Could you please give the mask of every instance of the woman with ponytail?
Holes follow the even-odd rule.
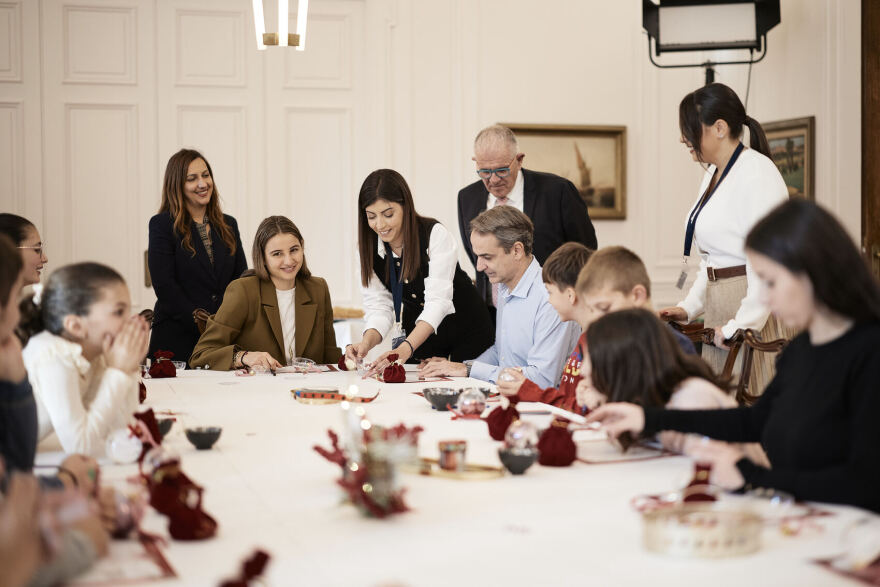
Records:
[[[698,196],[687,217],[683,253],[686,260],[694,243],[700,256],[699,270],[686,298],[677,305],[660,311],[660,316],[666,320],[691,321],[702,315],[706,326],[715,329],[714,346],[703,345],[703,357],[717,374],[721,372],[729,349],[724,343],[740,329],[755,329],[764,340],[791,338],[794,333],[780,325],[760,298],[759,281],[746,257],[744,247],[746,236],[759,219],[788,198],[788,190],[780,173],[769,156],[769,145],[760,124],[748,115],[736,93],[726,85],[714,82],[685,96],[679,107],[680,141],[687,146],[694,160],[707,168]],[[774,375],[774,354],[760,353],[754,359],[750,380],[750,392],[760,394]],[[744,127],[749,129],[749,147],[742,144]]]

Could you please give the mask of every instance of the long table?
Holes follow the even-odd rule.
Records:
[[[342,430],[341,408],[337,405],[305,405],[294,400],[289,390],[304,386],[359,386],[362,395],[381,394],[374,402],[365,405],[369,419],[382,425],[422,425],[419,456],[436,458],[438,439],[467,439],[467,461],[498,466],[498,443],[491,440],[483,421],[452,420],[450,412],[437,412],[416,392],[429,385],[475,386],[483,383],[460,378],[448,383],[386,384],[341,372],[242,377],[227,372],[187,371],[177,378],[147,380],[148,407],[175,412],[178,420],[163,444],[179,452],[185,473],[205,487],[204,508],[220,522],[217,537],[202,542],[170,542],[164,554],[179,576],[167,585],[211,585],[237,573],[241,560],[259,546],[272,555],[266,575],[268,585],[584,585],[743,585],[745,581],[763,585],[826,585],[850,582],[811,563],[810,559],[839,553],[843,529],[868,513],[854,508],[822,506],[835,514],[817,519],[797,536],[786,536],[775,527],[764,529],[762,550],[750,556],[717,560],[683,559],[649,553],[642,546],[641,517],[629,503],[635,495],[671,491],[693,468],[689,459],[677,456],[610,464],[576,464],[562,469],[535,465],[524,475],[477,481],[403,475],[409,512],[382,520],[366,518],[344,501],[336,482],[341,470],[312,451],[315,444],[329,445],[326,429]],[[224,428],[217,444],[209,451],[197,451],[184,437],[185,426],[216,426]],[[104,478],[117,484],[134,472],[134,466],[104,464]],[[167,536],[164,518],[152,512],[145,522],[145,528]]]

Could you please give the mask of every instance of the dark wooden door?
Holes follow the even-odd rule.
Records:
[[[864,252],[870,259],[874,274],[880,279],[880,134],[878,130],[880,126],[880,3],[876,0],[862,0],[862,185],[862,243]]]

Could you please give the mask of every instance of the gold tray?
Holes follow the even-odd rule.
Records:
[[[465,464],[464,471],[450,471],[440,468],[437,459],[420,458],[417,463],[401,466],[400,470],[405,473],[415,474],[445,478],[463,480],[481,480],[494,479],[504,477],[504,468],[485,465],[469,464]]]
[[[719,558],[745,555],[759,550],[763,520],[751,511],[720,509],[714,504],[688,504],[679,506],[643,512],[643,536],[645,549],[656,553],[699,558]]]

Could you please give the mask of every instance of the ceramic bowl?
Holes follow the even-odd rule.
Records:
[[[534,448],[499,448],[499,456],[502,463],[508,471],[515,475],[521,475],[535,462],[538,456],[538,450]]]
[[[220,436],[223,428],[217,427],[197,427],[193,428],[186,428],[185,433],[187,438],[198,450],[206,450],[211,448]]]
[[[449,406],[455,405],[462,390],[444,387],[423,388],[423,395],[432,405],[436,409],[440,411],[447,411]]]
[[[169,432],[174,422],[174,418],[158,418],[157,422],[160,434],[163,439]]]

